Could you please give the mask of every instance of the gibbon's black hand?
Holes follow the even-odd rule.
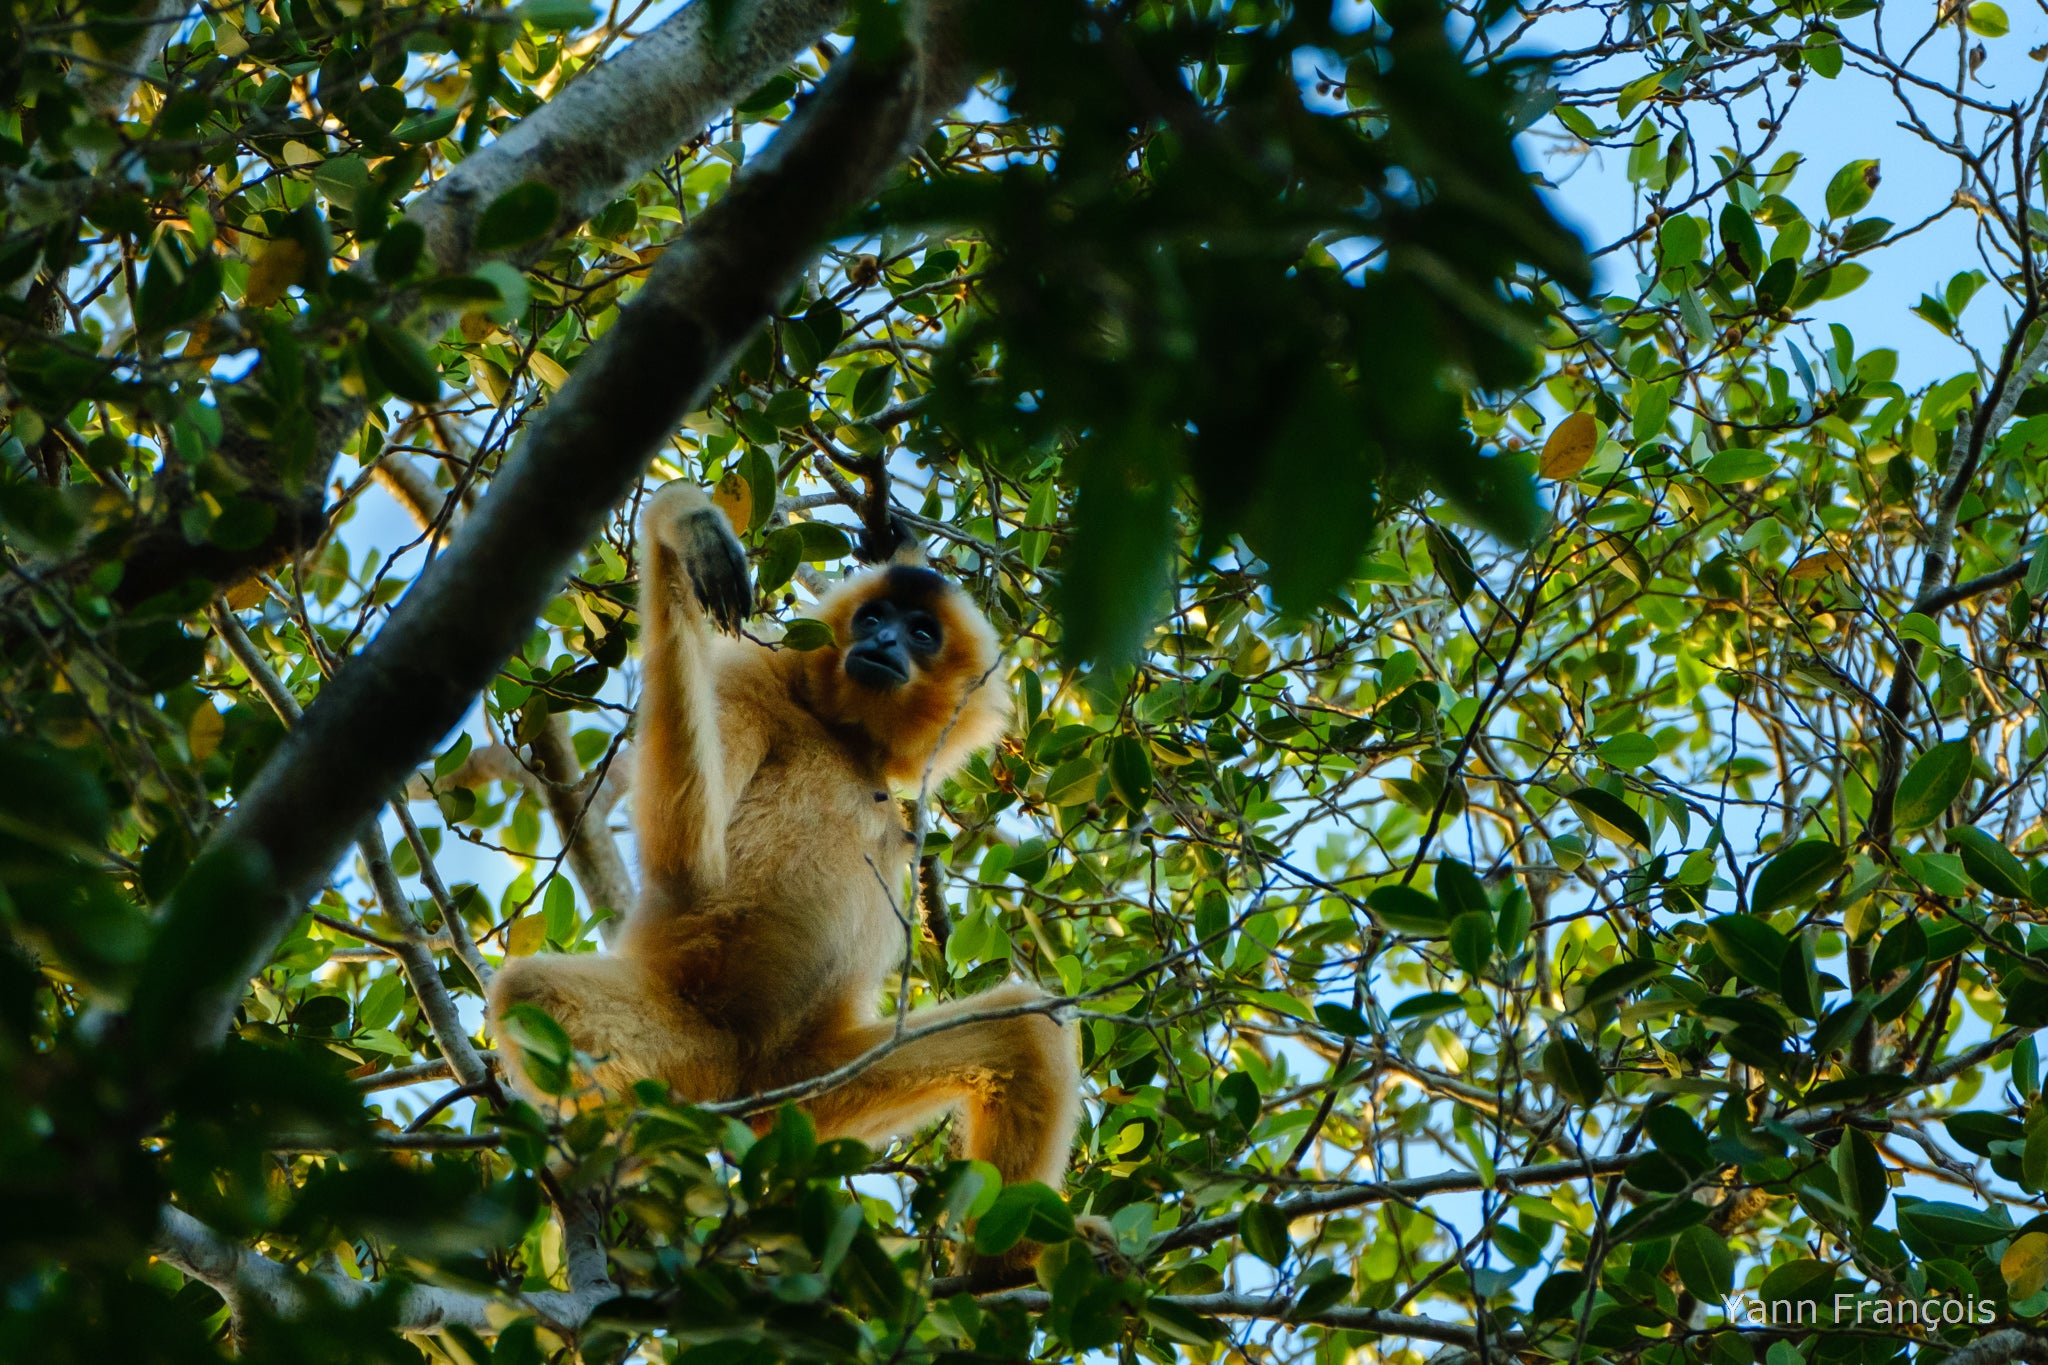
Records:
[[[679,527],[679,555],[698,601],[722,631],[735,635],[752,608],[752,591],[744,548],[731,530],[723,514],[708,507],[690,514]]]
[[[906,546],[916,546],[917,531],[901,513],[891,508],[886,515],[886,534],[878,539],[875,526],[863,526],[855,552],[855,558],[864,564],[881,565],[890,561]]]

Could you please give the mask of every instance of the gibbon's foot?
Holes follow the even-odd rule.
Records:
[[[751,611],[752,592],[745,552],[722,511],[716,508],[699,487],[677,480],[661,488],[649,502],[645,516],[646,527],[677,557],[696,599],[720,630],[734,634]]]

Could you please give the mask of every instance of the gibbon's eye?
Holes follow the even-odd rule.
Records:
[[[877,623],[881,614],[878,608],[872,604],[860,609],[853,618],[853,625],[860,631],[864,633],[872,629]]]
[[[908,619],[907,631],[913,646],[922,652],[929,652],[938,648],[939,634],[937,623],[932,617],[917,613]]]

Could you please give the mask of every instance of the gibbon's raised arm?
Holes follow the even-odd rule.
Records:
[[[633,797],[643,886],[659,885],[677,891],[710,890],[724,884],[727,866],[726,837],[734,802],[747,777],[728,768],[736,760],[751,769],[746,754],[729,754],[719,731],[717,629],[735,630],[748,613],[752,594],[744,552],[724,515],[699,488],[671,482],[650,498],[642,518],[640,603],[643,623],[643,686],[636,727]]]

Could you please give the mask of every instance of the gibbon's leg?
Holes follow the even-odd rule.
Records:
[[[635,730],[636,770],[632,790],[643,885],[678,892],[721,884],[725,874],[725,839],[731,805],[719,732],[712,634],[715,628],[735,629],[747,613],[751,595],[744,552],[724,516],[696,486],[672,481],[651,497],[643,515],[640,583],[644,679]]]
[[[736,1039],[706,1021],[630,959],[616,956],[546,954],[508,960],[493,981],[490,1003],[493,1025],[509,1079],[537,1103],[563,1102],[538,1091],[526,1075],[518,1043],[503,1023],[505,1011],[518,1003],[538,1006],[561,1024],[576,1049],[594,1059],[588,1079],[597,1090],[564,1098],[578,1108],[620,1097],[639,1079],[657,1078],[688,1100],[701,1101],[724,1097],[733,1090],[738,1069]]]
[[[912,1131],[949,1110],[960,1116],[962,1155],[992,1163],[1007,1183],[1036,1180],[1059,1189],[1065,1175],[1078,1116],[1080,1075],[1073,1031],[1041,1012],[962,1025],[913,1041],[884,1057],[859,1077],[807,1104],[821,1137],[852,1137],[873,1143]],[[951,1018],[1044,999],[1044,993],[1025,983],[1010,983],[978,996],[913,1012],[908,1027],[917,1030]],[[837,1041],[826,1065],[838,1066],[894,1036],[894,1020],[864,1026]],[[1004,1259],[1028,1260],[1032,1252]]]

